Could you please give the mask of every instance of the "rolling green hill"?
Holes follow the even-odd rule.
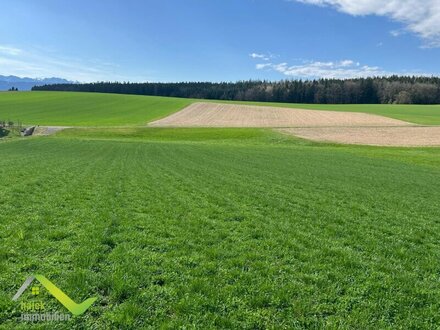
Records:
[[[141,126],[153,120],[166,116],[179,110],[192,103],[201,100],[189,99],[113,94],[66,92],[2,92],[0,96],[0,119],[5,120],[9,119],[31,125],[70,126]],[[434,125],[440,125],[440,105],[329,105],[272,103],[204,100],[202,101],[273,106],[321,110],[365,112],[403,120],[419,124]]]
[[[111,94],[59,92],[2,92],[0,96],[0,118],[6,120],[20,121],[26,124],[56,126],[111,126],[144,125],[149,121],[166,116],[188,105],[191,101],[185,99]]]

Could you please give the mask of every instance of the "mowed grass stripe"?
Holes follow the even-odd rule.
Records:
[[[264,135],[257,138],[258,143],[248,145],[239,138],[214,142],[147,140],[139,141],[122,138],[110,141],[56,137],[34,139],[0,144],[0,151],[16,159],[26,156],[33,160],[24,167],[15,166],[7,157],[0,158],[0,169],[5,182],[0,201],[2,251],[0,261],[2,275],[0,301],[2,306],[1,323],[12,328],[17,325],[11,318],[10,285],[34,272],[44,273],[79,301],[90,294],[100,298],[87,317],[75,319],[68,327],[134,328],[144,326],[173,328],[194,325],[204,328],[380,327],[402,327],[427,328],[439,322],[440,293],[437,278],[440,267],[438,206],[440,195],[437,185],[440,166],[430,158],[438,158],[439,149],[424,150],[339,147],[324,145],[302,144],[294,140],[279,143],[270,136],[264,143]],[[398,156],[417,152],[417,159]],[[15,203],[18,193],[22,207]]]

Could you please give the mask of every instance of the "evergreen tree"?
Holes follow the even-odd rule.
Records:
[[[63,84],[36,86],[31,90],[92,92],[162,96],[207,99],[250,101],[301,103],[369,104],[382,103],[401,103],[434,104],[440,103],[440,77],[427,77],[391,76],[387,77],[364,78],[340,80],[336,79],[304,80],[285,80],[276,82],[253,80],[246,81],[213,83],[205,82],[156,83],[101,82],[85,84]],[[11,91],[19,90],[13,87]]]

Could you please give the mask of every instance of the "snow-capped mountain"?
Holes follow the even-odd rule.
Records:
[[[12,76],[6,76],[0,75],[0,91],[8,90],[13,87],[18,89],[20,91],[30,90],[33,86],[37,86],[49,84],[66,84],[74,82],[65,79],[53,77],[51,78],[33,78]]]

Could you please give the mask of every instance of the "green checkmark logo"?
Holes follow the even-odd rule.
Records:
[[[72,299],[48,279],[42,275],[37,275],[33,276],[29,276],[14,296],[12,300],[16,301],[35,279],[43,285],[53,297],[54,297],[66,308],[74,315],[77,316],[82,314],[95,302],[97,298],[90,298],[79,304],[75,303]]]

